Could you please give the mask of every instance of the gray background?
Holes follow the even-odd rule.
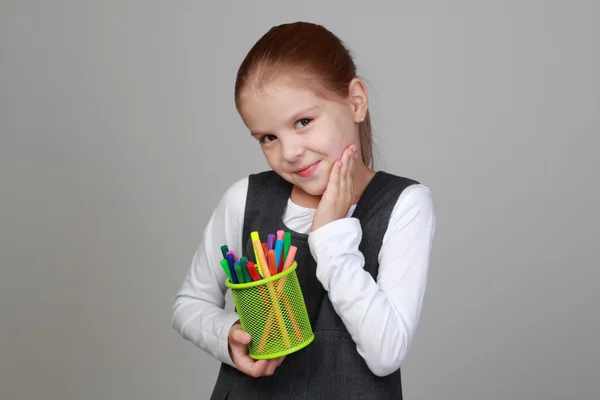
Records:
[[[234,110],[232,94],[236,70],[247,50],[272,25],[300,19],[323,23],[348,43],[369,86],[378,154],[377,167],[421,180],[435,193],[438,222],[429,286],[419,333],[403,369],[406,399],[598,399],[600,392],[598,233],[600,196],[597,148],[600,123],[599,1],[517,1],[357,2],[337,1],[273,2],[127,1],[0,1],[0,399],[206,399],[216,376],[218,363],[184,340],[171,327],[171,306],[213,207],[231,182],[268,166]]]

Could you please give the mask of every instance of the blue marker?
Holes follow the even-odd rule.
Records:
[[[239,282],[237,278],[236,272],[234,267],[234,263],[235,264],[233,255],[230,252],[226,257],[228,262],[231,275],[234,284],[238,284]]]
[[[282,269],[281,262],[281,257],[283,249],[283,240],[277,240],[275,246],[275,250],[276,268],[277,272],[280,272],[281,267]]]

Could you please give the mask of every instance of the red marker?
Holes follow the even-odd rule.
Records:
[[[257,281],[261,279],[258,273],[254,263],[252,261],[248,261],[246,264],[246,267],[253,281]]]

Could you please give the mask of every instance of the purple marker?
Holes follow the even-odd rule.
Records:
[[[268,234],[267,239],[267,249],[270,250],[274,250],[275,240],[275,235],[273,234]]]

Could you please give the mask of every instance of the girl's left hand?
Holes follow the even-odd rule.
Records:
[[[354,195],[354,173],[355,161],[358,155],[357,148],[355,145],[350,145],[343,153],[341,159],[336,162],[333,167],[330,176],[328,184],[316,210],[311,229],[312,232],[331,222],[345,217],[353,203]]]

